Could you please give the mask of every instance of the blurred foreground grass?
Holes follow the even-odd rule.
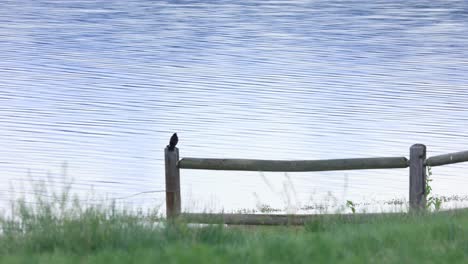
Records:
[[[251,263],[465,263],[468,256],[468,210],[432,213],[387,215],[369,218],[357,217],[346,218],[337,216],[322,217],[301,227],[249,227],[214,225],[204,227],[189,225],[183,222],[167,224],[159,214],[159,210],[149,211],[128,210],[114,202],[95,205],[83,205],[78,198],[70,195],[71,183],[57,192],[48,184],[33,185],[35,195],[32,200],[23,198],[14,199],[9,211],[0,214],[0,263],[45,263],[49,264],[76,263]]]
[[[30,204],[21,199],[13,203],[10,213],[0,217],[0,263],[171,263],[465,263],[468,256],[468,211],[460,211],[413,215],[388,216],[369,219],[347,220],[335,217],[322,218],[303,227],[226,227],[222,225],[216,225],[204,227],[191,227],[184,223],[165,225],[157,213],[132,211],[117,208],[116,205],[83,207],[76,203],[65,204],[62,199],[40,201]]]

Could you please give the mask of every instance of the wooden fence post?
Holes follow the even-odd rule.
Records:
[[[422,144],[416,144],[410,147],[410,171],[409,190],[409,194],[410,210],[413,211],[419,210],[425,208],[426,202],[426,168],[425,164],[426,156],[426,146]]]
[[[172,151],[167,146],[165,149],[165,174],[166,196],[166,215],[168,220],[171,220],[177,217],[181,212],[181,206],[180,183],[180,171],[176,163],[179,161],[179,150],[176,146]]]

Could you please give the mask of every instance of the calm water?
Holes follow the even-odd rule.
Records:
[[[6,201],[13,196],[32,192],[28,184],[49,177],[49,185],[60,188],[63,173],[74,179],[74,189],[90,202],[103,198],[117,198],[133,206],[156,206],[164,204],[164,193],[133,194],[164,189],[163,150],[173,132],[179,132],[181,157],[194,157],[282,159],[314,159],[389,156],[408,156],[408,149],[414,142],[428,145],[429,156],[468,149],[468,2],[462,1],[124,1],[44,1],[3,1],[0,10],[0,201]],[[189,210],[255,208],[260,204],[293,209],[320,202],[341,203],[349,199],[356,201],[383,200],[408,197],[408,169],[316,173],[267,173],[182,171],[183,205]],[[434,192],[441,195],[466,194],[468,164],[434,168]]]

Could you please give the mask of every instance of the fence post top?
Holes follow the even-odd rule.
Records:
[[[418,144],[420,143],[416,144],[415,144],[411,146],[411,149],[424,149],[424,150],[426,149],[426,145],[422,144]]]

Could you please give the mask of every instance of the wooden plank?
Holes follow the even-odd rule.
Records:
[[[425,164],[426,156],[426,146],[422,144],[416,144],[410,147],[410,171],[409,190],[410,210],[419,210],[424,208],[426,203],[426,168]]]
[[[191,223],[214,224],[243,225],[303,225],[309,222],[324,220],[327,221],[333,220],[356,221],[365,221],[382,218],[409,215],[405,212],[391,212],[387,213],[368,213],[346,214],[324,214],[302,215],[287,215],[275,214],[271,215],[253,214],[225,214],[203,213],[181,213],[180,220]],[[466,214],[468,210],[467,208],[460,208],[456,209],[450,209],[432,213],[426,213],[429,215],[440,214],[445,215]]]
[[[458,152],[440,155],[431,157],[427,159],[426,164],[427,165],[432,167],[450,164],[462,162],[467,162],[468,160],[468,151],[460,151],[462,152]]]
[[[168,219],[172,219],[176,217],[180,214],[181,210],[180,180],[180,170],[177,165],[179,158],[179,150],[176,146],[171,152],[167,146],[165,149],[165,174],[166,196],[166,214]]]
[[[382,157],[380,158],[366,158],[344,159],[320,160],[298,160],[294,161],[274,160],[235,159],[214,159],[192,158],[184,158],[179,161],[178,168],[189,169],[218,170],[255,171],[266,171],[289,172],[321,171],[344,170],[380,169],[401,168],[408,168],[408,160],[404,157]]]
[[[179,219],[192,223],[215,224],[242,225],[303,225],[309,222],[320,220],[325,220],[328,218],[348,220],[365,219],[399,215],[403,215],[407,213],[402,212],[400,213],[377,213],[355,214],[326,214],[304,215],[287,215],[275,214],[271,215],[251,214],[221,214],[199,213],[182,213]]]

